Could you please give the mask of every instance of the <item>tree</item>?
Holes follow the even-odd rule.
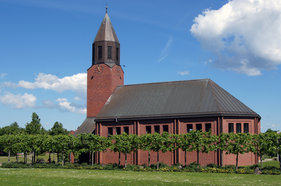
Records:
[[[24,162],[26,165],[27,161],[27,153],[32,151],[31,150],[31,149],[28,143],[29,141],[29,135],[23,134],[18,134],[20,135],[16,135],[14,139],[14,144],[12,146],[12,150],[15,154],[16,152],[16,158],[18,163],[18,158],[17,153],[22,152],[24,153]]]
[[[162,138],[164,137],[162,136],[158,133],[153,133],[155,134],[152,134],[151,150],[152,150],[157,153],[157,169],[159,169],[159,151],[163,150],[164,149],[163,146],[163,140],[166,140]]]
[[[19,134],[24,132],[24,129],[20,128],[18,124],[16,123],[18,122],[15,122],[11,124],[11,125],[3,127],[4,128],[0,128],[0,136],[7,134],[8,135],[12,135]]]
[[[57,136],[53,136],[54,141],[55,149],[57,153],[62,153],[62,166],[64,166],[65,162],[65,155],[69,150],[71,148],[69,148],[72,143],[72,137],[71,137],[67,135],[55,135]]]
[[[44,133],[44,130],[40,122],[40,119],[38,115],[34,112],[32,115],[32,120],[31,122],[26,124],[26,128],[25,129],[27,134],[40,134]]]
[[[16,142],[15,137],[15,135],[8,135],[6,134],[0,137],[0,143],[3,148],[4,153],[5,152],[8,153],[8,162],[10,162],[10,159],[11,153],[13,150],[13,146]]]
[[[176,145],[180,148],[185,152],[185,166],[187,166],[187,152],[191,152],[193,150],[191,146],[192,144],[192,139],[190,133],[185,133],[187,134],[183,134],[179,135],[178,139],[177,137]]]
[[[111,148],[114,152],[118,152],[119,154],[119,166],[120,164],[120,153],[123,153],[125,156],[125,169],[127,165],[127,154],[130,153],[135,150],[136,147],[137,149],[137,139],[135,135],[129,135],[125,133],[121,134],[123,135],[115,135],[111,137],[111,138],[113,142]]]
[[[238,169],[238,162],[239,154],[243,154],[245,153],[254,151],[254,146],[252,142],[252,136],[249,134],[244,133],[240,133],[236,134],[232,133],[227,134],[223,133],[222,135],[221,133],[221,140],[223,140],[226,142],[221,144],[224,144],[224,146],[220,146],[223,148],[220,150],[226,151],[227,154],[232,154],[236,155],[236,172]]]
[[[45,142],[44,142],[47,137],[45,136],[47,135],[42,135],[36,134],[38,135],[28,135],[28,141],[27,143],[29,148],[30,148],[33,155],[32,156],[32,164],[36,163],[36,154],[38,157],[38,154],[44,152],[46,150],[44,146]]]
[[[139,146],[140,144],[139,148],[145,151],[148,151],[148,166],[150,166],[150,160],[152,143],[153,139],[152,138],[152,134],[145,134],[147,135],[143,135],[139,136]]]
[[[49,131],[49,134],[52,135],[60,135],[58,134],[67,135],[68,133],[68,131],[67,130],[63,128],[63,124],[59,122],[55,122],[53,126]]]

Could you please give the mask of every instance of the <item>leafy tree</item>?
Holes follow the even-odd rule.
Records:
[[[250,134],[240,133],[236,134],[232,133],[227,134],[223,133],[222,135],[221,133],[221,139],[225,140],[225,143],[222,143],[226,146],[220,146],[222,147],[221,151],[222,150],[226,151],[227,154],[235,154],[236,156],[236,172],[238,169],[238,162],[239,154],[242,154],[254,151],[254,146],[252,142],[252,137]]]
[[[24,129],[20,128],[18,124],[16,123],[18,122],[15,122],[11,124],[11,125],[3,127],[4,128],[0,128],[0,136],[7,134],[8,135],[12,135],[19,134],[24,132]]]
[[[143,135],[139,136],[139,146],[140,144],[139,148],[145,151],[148,151],[148,166],[150,166],[150,161],[152,146],[153,139],[152,138],[152,134],[145,134],[147,135]]]
[[[4,153],[5,152],[8,153],[8,162],[10,162],[10,159],[11,153],[13,150],[13,146],[16,142],[15,137],[15,135],[8,135],[6,134],[0,137],[0,143],[3,148]]]
[[[94,153],[97,152],[101,152],[106,150],[110,145],[110,143],[108,139],[102,136],[100,136],[92,134],[82,134],[78,135],[78,138],[81,142],[81,147],[83,147],[79,150],[82,152],[90,152],[91,154],[91,163],[93,167],[94,161]]]
[[[14,144],[12,146],[12,150],[16,155],[17,162],[18,162],[18,158],[17,153],[22,152],[24,153],[24,162],[26,165],[27,161],[27,153],[32,151],[31,150],[31,149],[28,143],[29,141],[29,135],[23,134],[19,134],[14,137]]]
[[[177,137],[176,145],[180,148],[185,152],[185,166],[187,166],[187,152],[189,152],[193,151],[192,146],[191,148],[192,142],[193,141],[190,134],[191,133],[188,133],[184,134],[179,135],[178,139]]]
[[[31,151],[33,155],[32,156],[32,164],[36,163],[36,155],[41,154],[39,153],[45,152],[46,149],[44,145],[46,143],[44,142],[47,137],[45,136],[47,135],[42,135],[36,134],[38,135],[28,135],[28,140],[27,145]]]
[[[65,155],[69,150],[71,148],[69,148],[72,143],[72,137],[71,137],[67,135],[55,135],[57,136],[53,136],[54,141],[55,149],[57,153],[62,153],[62,166],[64,166],[65,160]]]
[[[63,128],[63,124],[59,122],[55,122],[53,126],[49,131],[49,134],[52,135],[60,135],[58,134],[67,135],[68,133],[68,131],[67,130]]]
[[[138,145],[137,141],[137,137],[134,135],[129,135],[125,133],[124,133],[120,135],[115,135],[111,137],[111,138],[113,142],[111,148],[114,152],[118,152],[119,154],[119,166],[120,164],[120,153],[123,153],[125,156],[125,168],[127,165],[127,154],[130,153],[136,149]]]
[[[155,133],[153,134],[152,135],[151,150],[152,150],[157,153],[157,169],[159,169],[159,151],[166,149],[163,146],[163,141],[165,141],[165,140],[159,133]]]
[[[34,112],[32,115],[32,120],[31,122],[26,124],[26,128],[25,129],[27,134],[40,134],[44,133],[44,130],[40,122],[40,119],[38,115]]]

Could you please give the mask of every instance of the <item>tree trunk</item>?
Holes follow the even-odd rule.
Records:
[[[148,151],[148,165],[150,168],[150,151]]]
[[[263,164],[262,155],[260,156],[261,162],[261,168],[263,168]]]
[[[32,158],[32,164],[35,164],[35,151],[33,151]]]
[[[18,158],[18,153],[16,153],[16,161],[18,164],[19,156]]]
[[[187,152],[185,150],[185,168],[187,165]]]
[[[125,153],[125,169],[127,166],[127,153]]]
[[[51,153],[49,151],[49,163],[51,163]]]
[[[64,166],[64,161],[65,157],[64,152],[62,152],[62,166]]]
[[[24,152],[24,164],[28,163],[27,162],[27,154],[28,153]]]
[[[53,160],[55,163],[55,153],[53,153]]]
[[[91,157],[91,161],[93,167],[94,164],[94,152],[92,152]]]
[[[8,154],[8,162],[10,162],[10,154],[11,154],[9,149]]]
[[[120,166],[121,162],[121,153],[119,151],[119,155],[118,166]]]
[[[238,156],[239,154],[237,152],[236,157],[236,173],[238,169]]]
[[[157,171],[159,168],[159,151],[157,151]]]
[[[59,153],[57,153],[57,163],[59,163]]]
[[[199,150],[197,150],[197,163],[199,166]]]
[[[279,159],[278,157],[279,161],[280,169],[281,171],[281,154],[279,152]]]

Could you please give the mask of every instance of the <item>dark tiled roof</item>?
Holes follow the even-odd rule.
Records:
[[[75,136],[76,135],[84,133],[92,133],[96,127],[95,122],[95,118],[93,117],[87,117],[81,125],[75,132]]]
[[[119,41],[112,25],[109,17],[107,13],[106,13],[99,29],[95,39],[95,43],[97,41],[107,41],[118,42],[119,44]]]
[[[218,115],[231,116],[243,116],[260,117],[260,116],[225,90],[209,79],[203,79],[199,80],[194,80],[170,82],[128,85],[117,87],[112,95],[102,109],[96,118],[97,120],[116,119],[151,118],[164,117],[182,117]]]

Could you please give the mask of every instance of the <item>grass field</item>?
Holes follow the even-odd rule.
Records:
[[[250,174],[246,175],[238,174],[192,173],[188,172],[142,172],[122,171],[114,170],[116,171],[96,170],[81,170],[59,169],[6,169],[0,168],[0,185],[116,185],[114,186],[121,185],[281,185],[281,176],[267,175],[256,175]]]
[[[46,160],[44,161],[47,162],[49,157],[48,153],[44,153],[44,154],[38,156],[38,158]],[[4,162],[8,162],[8,157],[6,156],[0,156],[0,164]],[[31,154],[27,156],[27,162],[30,163],[31,163],[32,156]],[[16,162],[16,156],[11,156],[10,159],[11,162]],[[19,156],[19,162],[23,162],[24,160],[23,154],[22,156]],[[55,162],[57,160],[56,157],[56,153],[55,156],[55,160],[54,158]],[[51,157],[52,159],[53,162],[53,153]]]

